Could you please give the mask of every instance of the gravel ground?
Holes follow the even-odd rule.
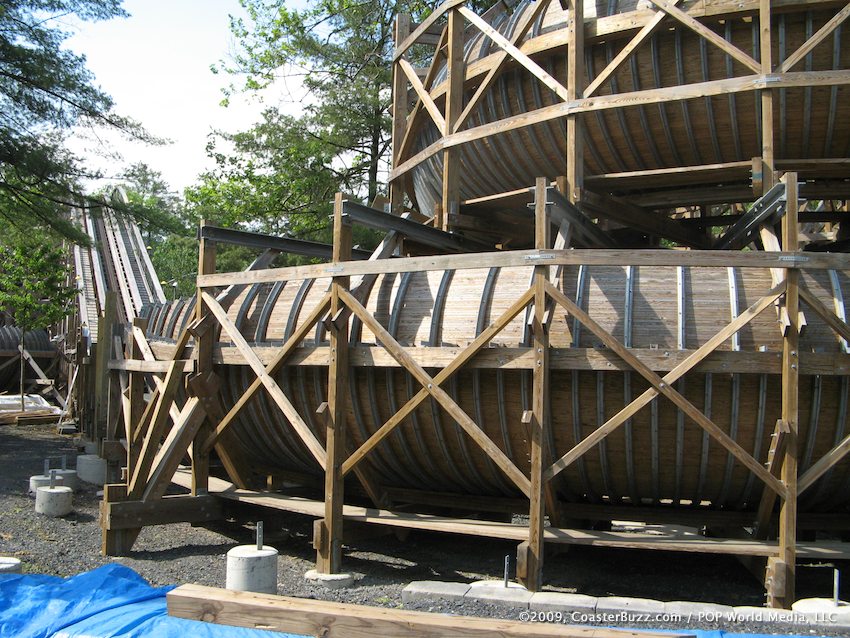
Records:
[[[41,473],[44,458],[67,455],[72,468],[78,447],[71,437],[57,435],[51,426],[0,426],[0,554],[20,557],[26,572],[68,576],[115,561],[129,566],[155,585],[194,583],[223,587],[225,580],[225,554],[233,545],[252,542],[252,528],[227,522],[206,528],[183,524],[143,528],[130,557],[101,557],[97,491],[92,485],[75,494],[75,512],[66,518],[52,519],[35,514],[33,500],[26,493],[29,475]],[[414,531],[404,541],[391,535],[357,541],[344,550],[344,567],[358,578],[352,588],[334,591],[306,583],[302,575],[314,565],[315,553],[310,544],[312,520],[295,514],[245,512],[250,520],[263,516],[266,542],[280,550],[278,582],[280,594],[379,606],[402,607],[401,590],[412,580],[470,581],[502,578],[505,555],[515,556],[514,543]],[[762,588],[733,557],[632,551],[572,546],[571,550],[548,555],[544,576],[547,590],[581,593],[598,596],[627,596],[656,599],[704,601],[736,606],[764,604]],[[447,613],[517,619],[520,611],[466,600],[462,603],[416,603],[405,608]],[[798,597],[831,596],[832,570],[800,567]],[[743,632],[819,634],[840,636],[847,632],[749,623],[698,626]]]

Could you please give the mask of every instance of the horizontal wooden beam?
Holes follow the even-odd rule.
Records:
[[[757,74],[678,86],[641,90],[563,102],[467,129],[442,138],[413,157],[396,166],[390,173],[390,181],[394,181],[440,151],[481,139],[576,114],[654,104],[689,100],[733,93],[743,93],[769,89],[793,88],[813,86],[838,86],[850,84],[850,70],[794,72],[779,74]]]
[[[781,374],[781,351],[746,351],[716,350],[704,358],[693,370],[703,373]],[[550,349],[550,368],[554,370],[627,371],[632,369],[611,351],[597,348],[554,348]],[[528,347],[494,347],[481,349],[465,366],[472,369],[513,370],[529,370],[535,367],[534,349]],[[850,353],[800,352],[800,375],[850,376]],[[675,368],[694,353],[693,349],[655,348],[631,348],[631,352],[648,367],[657,372],[666,372]],[[464,348],[460,346],[405,346],[405,350],[414,361],[424,368],[443,368],[455,360]],[[385,368],[401,368],[400,364],[384,349],[377,346],[362,345],[349,347],[349,364],[354,367]],[[286,366],[326,366],[330,355],[329,346],[302,346],[294,349],[286,362]],[[214,354],[214,363],[225,365],[248,365],[235,347],[217,345]],[[271,363],[279,351],[277,346],[255,345],[254,352],[264,365]]]
[[[104,529],[114,530],[121,529],[133,529],[145,526],[167,524],[180,522],[197,523],[206,522],[223,518],[222,499],[209,495],[192,496],[176,495],[174,496],[165,496],[161,499],[149,502],[135,501],[103,502],[101,509],[101,524]]]
[[[157,360],[153,361],[130,359],[122,359],[118,360],[110,360],[108,366],[110,370],[147,373],[167,373],[173,361],[167,360]],[[187,373],[193,373],[195,370],[195,360],[177,360],[178,365],[182,365],[182,372]]]
[[[172,589],[166,596],[169,616],[228,625],[263,629],[287,633],[332,638],[370,638],[383,635],[395,638],[466,638],[482,637],[523,638],[674,638],[691,634],[647,633],[624,629],[608,629],[544,623],[534,623],[449,615],[361,605],[234,591],[192,584]]]
[[[248,272],[220,273],[197,276],[198,287],[206,288],[234,284],[248,284],[330,277],[443,270],[483,269],[494,267],[510,267],[531,266],[541,263],[554,266],[603,265],[718,267],[757,268],[798,268],[803,270],[846,269],[850,266],[850,255],[823,253],[715,251],[645,250],[577,250],[527,250],[416,257],[359,262],[345,262],[307,265]]]

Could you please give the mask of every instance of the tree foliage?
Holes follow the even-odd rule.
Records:
[[[81,186],[81,179],[95,176],[65,147],[65,139],[72,129],[109,127],[139,140],[156,141],[136,123],[115,113],[111,97],[95,85],[95,78],[85,66],[85,58],[63,48],[68,34],[57,26],[57,18],[73,15],[82,20],[95,21],[126,16],[119,0],[4,0],[0,6],[0,216],[23,228],[33,222],[47,225],[65,235],[81,241],[86,240],[63,216],[68,205],[80,205],[89,201]]]

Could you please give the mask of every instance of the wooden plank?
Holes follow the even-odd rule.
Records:
[[[206,417],[201,401],[196,397],[191,397],[186,403],[181,411],[180,415],[163,443],[155,460],[150,474],[147,478],[147,484],[141,497],[141,501],[151,501],[160,499],[164,495],[173,476],[195,435]]]
[[[483,20],[473,11],[461,5],[457,10],[474,26],[503,50],[509,54],[511,58],[524,68],[564,101],[569,100],[567,88],[565,87],[541,67],[490,25]]]
[[[801,61],[817,46],[825,39],[836,30],[836,28],[850,16],[850,2],[830,20],[796,50],[790,55],[777,67],[776,72],[781,73],[787,72]]]
[[[183,376],[178,362],[174,361],[166,375],[164,383],[155,403],[150,403],[153,407],[150,413],[149,425],[145,428],[144,437],[139,453],[137,464],[132,469],[132,473],[128,482],[128,496],[132,499],[140,498],[145,489],[150,471],[155,461],[160,441],[165,433],[170,408],[173,404],[175,396]],[[147,420],[143,417],[142,424]]]
[[[24,348],[19,344],[17,348],[20,354],[26,361],[39,379],[47,384],[52,395],[63,409],[66,407],[66,401],[56,389],[53,385],[54,381],[48,377],[30,353],[29,351]]]
[[[440,387],[440,383],[415,362],[389,333],[351,294],[344,290],[338,291],[342,300],[360,319],[363,324],[369,328],[380,342],[405,369],[422,385],[424,390],[435,398],[448,414],[515,484],[524,494],[529,495],[530,480],[524,476],[515,465],[487,435],[462,409],[447,392]],[[362,445],[362,450],[383,428]],[[343,471],[351,462],[353,455],[346,462]],[[414,397],[405,406],[409,405],[418,397]]]
[[[660,550],[750,556],[777,556],[778,548],[776,541],[707,538],[696,534],[677,535],[668,537],[640,535],[630,532],[604,532],[546,527],[545,532],[546,543]],[[345,504],[343,511],[346,520],[406,529],[419,529],[444,533],[503,539],[518,542],[528,538],[528,526],[473,519],[466,519],[405,512],[394,512]],[[323,502],[287,495],[236,489],[234,485],[221,479],[210,478],[211,493],[221,498],[268,508],[293,512],[317,518],[323,515]],[[850,543],[822,542],[798,544],[799,555],[830,560],[850,558]],[[179,486],[189,487],[191,480],[188,470],[177,470],[172,481]]]
[[[112,370],[136,373],[144,373],[165,374],[171,366],[172,361],[166,360],[160,360],[148,361],[137,359],[114,359],[109,362],[109,369]],[[193,373],[195,370],[195,359],[182,359],[177,361],[182,367],[183,373]]]
[[[254,353],[247,341],[214,298],[204,291],[202,297],[207,307],[211,311],[252,369],[273,400],[285,416],[305,446],[322,468],[325,468],[326,458],[325,451],[321,444],[285,394]]]
[[[532,385],[532,412],[529,427],[530,459],[529,528],[527,547],[523,561],[518,560],[517,574],[521,584],[531,591],[539,591],[542,585],[542,573],[544,557],[545,491],[546,483],[543,479],[544,464],[546,460],[545,445],[547,431],[550,424],[547,408],[549,397],[549,341],[545,321],[547,302],[545,284],[548,280],[548,265],[539,265],[534,268],[533,280],[534,298],[534,318],[532,330],[532,344],[535,356]],[[537,178],[535,192],[535,246],[539,249],[549,248],[549,220],[547,212],[547,178]],[[518,568],[522,562],[524,569]]]
[[[829,71],[791,72],[781,74],[758,74],[690,84],[620,93],[558,103],[458,132],[442,138],[413,157],[394,167],[390,174],[390,179],[395,180],[441,150],[510,131],[574,114],[709,97],[734,93],[744,93],[766,89],[795,88],[810,86],[836,86],[850,84],[850,71],[845,70]],[[436,99],[435,91],[431,90],[431,96]]]
[[[481,99],[490,88],[510,56],[507,50],[501,49],[497,54],[489,71],[481,82],[461,113],[450,132],[454,133],[460,130],[477,107]],[[538,0],[533,9],[524,13],[522,22],[513,32],[510,42],[515,48],[523,39],[532,25],[549,6],[551,0]]]
[[[774,288],[766,295],[757,301],[712,337],[663,378],[664,383],[671,385],[694,367],[706,356],[767,308],[784,292],[784,284]],[[617,414],[576,445],[549,468],[544,475],[545,480],[549,480],[595,446],[604,438],[641,409],[659,394],[657,387],[648,389]]]
[[[106,304],[103,317],[98,321],[98,344],[94,354],[95,362],[95,378],[94,385],[95,409],[94,440],[98,442],[103,439],[106,431],[108,412],[108,382],[109,376],[108,363],[111,358],[111,349],[112,343],[111,338],[113,325],[116,321],[117,311],[117,295],[113,292],[106,292]]]
[[[784,575],[778,577],[768,588],[768,606],[790,608],[795,599],[797,524],[799,401],[798,389],[799,377],[799,327],[797,323],[799,304],[799,285],[800,271],[790,267],[786,272],[787,287],[785,297],[785,302],[791,324],[784,337],[783,350],[782,395],[782,419],[789,429],[781,477],[786,490],[780,509],[779,524],[779,561],[784,564]],[[797,248],[798,220],[797,174],[790,171],[783,176],[786,188],[787,209],[783,221],[783,246]],[[762,0],[763,11],[769,10],[769,0]]]
[[[799,286],[798,291],[799,297],[819,316],[825,321],[829,327],[845,340],[850,340],[850,326],[836,315],[834,311],[831,311],[816,297],[804,286]]]
[[[102,508],[102,526],[107,530],[138,529],[144,526],[184,522],[193,523],[203,523],[223,518],[222,499],[211,495],[197,496],[174,495],[150,502],[137,501],[107,502],[106,507]]]
[[[328,364],[328,384],[327,409],[325,413],[326,439],[325,451],[326,455],[324,493],[324,517],[321,523],[325,533],[321,535],[322,540],[317,548],[316,570],[320,573],[331,574],[340,572],[342,559],[344,486],[342,466],[346,453],[346,390],[349,376],[348,365],[348,332],[349,322],[347,316],[332,321],[329,331],[330,353]],[[334,203],[333,230],[333,262],[350,260],[352,238],[352,230],[350,225],[343,223],[343,195],[336,192]],[[332,280],[330,316],[335,318],[344,306],[340,299],[340,292],[347,289],[350,283],[348,277],[337,277]]]
[[[667,15],[664,11],[658,10],[650,21],[646,23],[630,42],[626,44],[607,66],[592,81],[585,90],[582,97],[587,98],[591,97],[599,87],[603,85],[622,65],[649,37],[665,19]],[[670,5],[674,6],[678,4],[679,0],[671,0]]]
[[[467,0],[447,0],[441,4],[418,25],[409,36],[405,38],[401,45],[396,46],[393,56],[393,62],[398,61],[415,42],[435,25],[437,21],[441,18],[451,9],[463,4]]]
[[[748,54],[732,44],[704,25],[666,0],[649,0],[654,4],[671,16],[723,51],[748,68],[757,73],[762,71],[762,66]]]
[[[464,53],[464,27],[461,15],[456,8],[449,11],[447,29],[447,55],[446,68],[448,89],[445,99],[446,122],[443,131],[443,137],[454,129],[458,118],[463,108],[465,66]],[[443,167],[441,201],[435,213],[434,226],[443,230],[448,230],[448,217],[459,212],[460,194],[460,162],[459,151],[446,148],[443,154]]]
[[[144,413],[144,399],[145,381],[144,377],[138,374],[130,374],[128,382],[128,402],[125,417],[125,437],[127,441],[127,466],[128,478],[132,476],[142,450],[136,431]],[[129,341],[129,361],[137,361],[142,355],[139,347],[135,339],[131,337]],[[139,327],[143,333],[147,327],[147,319],[141,318],[135,318],[132,323],[133,327]]]
[[[803,254],[791,252],[765,253],[758,251],[691,251],[646,249],[638,251],[625,249],[587,250],[576,249],[559,251],[520,250],[450,255],[438,255],[369,261],[345,262],[337,265],[319,264],[270,269],[253,272],[238,272],[199,276],[199,283],[205,288],[240,283],[251,284],[345,275],[349,276],[441,270],[456,270],[497,267],[533,266],[536,260],[544,260],[550,265],[615,265],[761,268],[785,268],[790,264],[803,270],[847,269],[850,265],[850,256],[834,253],[809,253]]]
[[[446,122],[442,114],[439,109],[431,98],[412,66],[406,59],[400,58],[397,63],[408,79],[413,88],[438,129],[442,134],[446,134]]]
[[[404,74],[397,61],[392,64],[393,77],[392,82],[392,164],[394,165],[399,162],[405,134],[408,130],[409,123],[412,124],[421,104],[421,98],[413,111],[413,117],[408,121],[408,100],[406,83]],[[393,38],[396,48],[410,34],[411,18],[408,13],[398,13],[395,19]],[[434,59],[438,59],[438,53],[434,53]],[[428,86],[427,77],[424,86]]]
[[[378,607],[233,591],[198,585],[184,585],[167,592],[168,615],[187,619],[290,633],[331,638],[370,638],[381,635],[397,638],[491,638],[559,637],[582,638],[662,638],[660,633],[646,633],[630,630],[608,629],[456,616]],[[675,637],[684,634],[662,634]]]
[[[399,145],[393,142],[394,161],[393,165],[401,164],[401,160],[407,153],[411,145],[416,138],[416,131],[412,125],[415,121],[419,111],[422,107],[422,101],[418,99],[409,115],[398,124],[400,130]],[[423,81],[423,85],[426,89],[430,90],[440,68],[443,57],[443,50],[446,45],[448,36],[448,30],[447,26],[443,28],[441,37],[436,49],[427,73]],[[402,89],[403,93],[397,95],[394,90],[394,99],[398,99],[404,103],[404,107],[398,111],[402,114],[407,105],[407,95],[404,86]],[[405,82],[401,76],[400,83]]]
[[[327,293],[308,316],[304,323],[294,331],[290,337],[276,352],[274,357],[264,369],[265,375],[270,376],[274,374],[292,353],[295,348],[313,328],[325,313],[329,306],[331,295]],[[204,449],[208,451],[213,447],[222,435],[231,424],[242,409],[260,388],[265,387],[262,379],[258,377],[240,397],[230,410],[219,422],[204,444]],[[248,359],[244,358],[243,349],[237,349],[242,359],[248,363]]]
[[[141,354],[144,361],[150,363],[154,362],[156,358],[148,341],[144,331],[137,326],[132,326],[131,331],[132,336]],[[181,334],[174,351],[170,360],[166,362],[167,366],[166,371],[171,368],[171,363],[177,360],[182,356],[182,352],[188,342],[190,335],[189,330],[184,330]],[[154,374],[153,379],[155,390],[161,391],[163,387],[163,380]],[[179,413],[179,408],[173,404],[169,408],[169,414],[172,420],[175,421]]]
[[[553,299],[599,338],[608,347],[624,359],[662,395],[670,400],[690,418],[724,447],[741,463],[779,494],[784,494],[785,486],[766,471],[764,467],[723,430],[707,417],[682,395],[656,374],[645,366],[626,348],[563,294],[547,282],[547,292]]]
[[[788,424],[779,418],[776,423],[771,439],[771,443],[768,453],[767,470],[773,475],[779,477],[784,460],[789,430]],[[773,509],[778,495],[765,486],[757,512],[752,536],[758,540],[768,539],[769,531],[769,523],[772,519]]]
[[[798,496],[802,494],[807,490],[822,476],[844,458],[850,451],[850,434],[841,440],[841,442],[822,457],[815,463],[799,478],[797,491]]]
[[[516,317],[533,300],[533,291],[529,290],[525,293],[471,343],[465,348],[447,365],[437,374],[432,383],[438,386],[447,380],[473,357]],[[429,394],[425,387],[413,397],[385,423],[346,460],[343,466],[343,473],[347,474],[360,461],[388,434],[421,404]]]

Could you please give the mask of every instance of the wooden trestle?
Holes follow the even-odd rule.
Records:
[[[544,541],[606,543],[558,526],[560,504],[547,487],[552,478],[579,459],[659,395],[669,400],[759,479],[764,486],[763,507],[754,523],[757,530],[766,529],[774,498],[781,501],[778,544],[756,534],[747,541],[718,541],[701,538],[683,539],[671,544],[630,539],[627,546],[761,555],[769,559],[767,586],[771,605],[786,605],[793,599],[796,552],[796,502],[799,495],[850,451],[849,436],[802,475],[797,477],[798,303],[822,319],[842,338],[850,340],[850,327],[800,284],[800,270],[846,267],[846,256],[800,252],[659,251],[551,250],[546,180],[539,180],[536,189],[537,249],[526,251],[425,257],[359,262],[345,261],[352,241],[343,218],[343,198],[336,197],[333,262],[327,264],[231,273],[215,273],[214,245],[202,240],[197,312],[166,360],[157,360],[144,334],[144,320],[137,320],[128,334],[127,358],[111,362],[124,388],[123,435],[128,449],[126,481],[106,486],[102,514],[105,554],[128,552],[141,526],[183,520],[206,520],[221,514],[209,499],[209,453],[215,449],[240,494],[249,494],[253,471],[249,459],[235,457],[226,439],[235,417],[261,387],[267,391],[325,474],[325,500],[315,537],[318,569],[329,574],[340,570],[344,505],[343,478],[353,471],[378,509],[366,520],[405,527],[435,528],[429,517],[395,515],[387,492],[364,471],[361,462],[425,400],[434,398],[528,500],[529,526],[481,525],[472,533],[512,538],[526,534],[518,552],[519,578],[531,589],[540,589]],[[550,269],[575,263],[710,266],[780,269],[779,282],[662,377],[550,282]],[[534,284],[447,364],[439,348],[402,346],[350,290],[349,276],[437,269],[465,269],[534,263]],[[677,390],[675,383],[757,316],[778,302],[784,303],[789,320],[782,363],[782,419],[776,423],[775,452],[766,468]],[[550,458],[546,399],[552,350],[547,341],[547,313],[553,303],[595,334],[623,364],[649,382],[649,388],[559,459]],[[530,474],[524,474],[446,390],[446,382],[474,359],[513,319],[525,311],[533,318],[533,407],[523,418],[530,430],[531,452]],[[422,388],[355,451],[346,444],[343,419],[348,393],[342,381],[349,375],[347,325],[353,315],[375,334],[379,346],[416,380]],[[332,276],[332,287],[268,364],[264,364],[227,315],[213,288],[293,279],[318,278]],[[326,424],[325,444],[317,439],[273,376],[318,322],[324,322],[331,343],[321,356],[329,374],[327,403],[321,408]],[[227,413],[219,403],[215,365],[216,333],[220,328],[258,378]],[[191,495],[163,497],[186,453],[191,457]],[[787,190],[786,235],[796,228],[794,206],[796,175],[782,177]],[[442,519],[439,529],[467,534],[473,521]],[[155,386],[147,407],[140,398],[144,374],[153,374]],[[835,544],[822,547],[824,557],[847,557],[848,552]]]
[[[351,233],[343,196],[335,198],[332,262],[269,270],[263,257],[248,272],[216,273],[215,242],[202,232],[194,314],[172,347],[151,346],[141,319],[116,344],[112,383],[121,389],[122,419],[109,431],[127,447],[125,479],[106,487],[102,509],[104,554],[128,553],[142,524],[208,520],[221,514],[214,494],[317,516],[314,539],[318,571],[332,573],[341,570],[344,520],[518,539],[518,576],[530,590],[540,589],[545,543],[553,542],[728,553],[766,558],[765,581],[769,606],[788,607],[793,601],[797,552],[828,558],[847,558],[850,553],[844,544],[797,544],[797,499],[850,452],[850,436],[845,436],[798,477],[799,369],[813,353],[799,353],[798,337],[808,313],[850,342],[850,325],[806,287],[801,272],[850,269],[846,255],[798,251],[798,169],[809,192],[824,199],[846,198],[848,171],[847,159],[777,160],[774,110],[783,89],[850,85],[850,70],[792,71],[850,15],[849,4],[776,64],[769,0],[700,3],[652,0],[653,6],[586,21],[582,0],[561,0],[569,16],[564,30],[526,36],[551,3],[538,0],[507,39],[458,0],[447,0],[418,26],[402,15],[397,21],[393,87],[393,168],[390,175],[391,211],[400,218],[413,194],[412,175],[432,158],[441,157],[440,199],[434,210],[420,210],[450,249],[463,245],[452,231],[487,224],[465,212],[488,202],[534,208],[533,241],[513,244],[534,248],[386,259],[406,231],[398,225],[370,260],[352,261]],[[584,504],[559,501],[553,481],[657,399],[667,401],[753,475],[763,491],[757,511],[693,513],[692,521],[724,520],[748,535],[742,539],[683,538],[665,542],[567,528]],[[769,269],[771,286],[694,350],[681,349],[668,359],[616,337],[557,284],[564,266],[620,266]],[[383,485],[363,462],[427,401],[446,413],[522,498],[494,506],[510,513],[528,508],[527,526],[393,512],[393,504],[415,490]],[[587,115],[755,93],[760,121],[758,159],[586,175]],[[533,266],[533,282],[464,346],[403,345],[367,305],[363,292],[382,274],[498,268]],[[765,311],[779,313],[784,340],[781,362],[752,366],[760,372],[781,375],[781,409],[766,464],[744,448],[681,390],[684,376],[726,355],[717,349]],[[531,407],[513,427],[527,429],[530,461],[525,472],[446,388],[461,371],[491,360],[493,340],[521,314],[531,326],[529,343],[510,352],[514,366],[533,370]],[[229,441],[240,413],[260,391],[269,396],[324,477],[324,501],[292,499],[255,489],[260,470]],[[464,199],[462,180],[477,168],[463,162],[464,146],[556,120],[566,122],[565,170],[515,191]],[[587,370],[596,365],[627,372],[649,385],[634,398],[629,390],[618,410],[560,456],[553,452],[549,395],[552,370]],[[715,48],[749,74],[691,84],[617,93],[616,76],[662,26],[671,23]],[[330,290],[303,313],[279,347],[249,343],[227,310],[243,289],[254,284],[330,278]],[[346,436],[345,417],[352,401],[347,377],[364,356],[348,335],[355,320],[376,337],[365,364],[400,368],[415,381],[409,399],[361,441]],[[556,102],[533,111],[473,125],[473,111],[508,66],[530,74],[557,96]],[[319,410],[325,436],[317,436],[275,375],[286,365],[311,365],[327,371],[327,393]],[[720,221],[730,227],[716,239],[670,211],[677,207],[758,200],[751,211]],[[595,336],[605,350],[583,349],[580,356],[548,343],[555,308]],[[756,19],[761,37],[759,61],[703,23],[727,17]],[[688,247],[716,250],[635,250],[623,248],[604,231],[606,219]],[[221,364],[249,366],[256,378],[232,405],[221,405]],[[622,48],[595,77],[587,78],[585,39],[621,41]],[[465,36],[471,31],[491,41],[499,50],[469,65],[464,61]],[[407,59],[414,44],[436,46],[431,66],[422,74]],[[567,58],[565,84],[546,71],[536,59],[554,52]],[[344,484],[353,474],[374,509],[346,504]],[[209,455],[215,450],[233,484],[209,476]],[[440,134],[436,141],[417,148],[422,118]],[[192,489],[186,496],[164,496],[172,479]],[[784,196],[781,239],[771,228],[779,209],[775,196]],[[850,354],[830,355],[828,366],[846,371]],[[320,325],[328,342],[306,345],[304,341]],[[717,250],[745,247],[756,235],[766,251]],[[145,374],[154,379],[147,405],[142,399]],[[776,501],[779,505],[778,538],[770,539]],[[803,4],[821,7],[830,3],[780,2],[789,12]],[[493,234],[472,232],[469,242],[493,241]],[[442,496],[422,491],[417,498],[439,503]],[[191,481],[178,467],[188,456]],[[370,284],[352,289],[352,276]],[[217,344],[221,333],[233,346]],[[567,250],[572,244],[598,248]]]

